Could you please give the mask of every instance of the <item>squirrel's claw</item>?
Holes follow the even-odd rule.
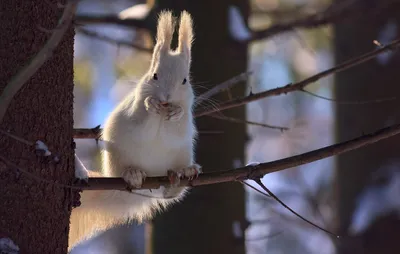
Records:
[[[180,181],[180,177],[181,177],[178,172],[172,170],[168,170],[167,173],[167,175],[169,179],[171,186],[175,187],[179,185]]]
[[[177,171],[172,170],[168,170],[167,173],[171,185],[175,187],[179,185],[180,181],[180,179],[184,178],[188,178],[190,180],[194,180],[192,179],[197,178],[200,173],[202,173],[201,166],[197,164],[194,164],[182,169],[181,169]]]
[[[182,107],[181,106],[173,105],[170,104],[167,109],[167,114],[165,119],[168,121],[179,121],[182,117],[184,115],[184,111]]]
[[[188,180],[194,180],[192,179],[197,178],[200,173],[202,173],[201,166],[197,164],[193,164],[186,168],[182,169],[182,174],[186,177],[190,179]]]
[[[147,176],[145,172],[141,170],[136,169],[129,167],[123,172],[122,177],[129,186],[135,188],[140,188],[145,180],[146,176]]]
[[[158,114],[160,114],[161,108],[162,108],[161,101],[153,97],[150,96],[145,99],[144,104],[146,108],[147,111],[150,112]]]

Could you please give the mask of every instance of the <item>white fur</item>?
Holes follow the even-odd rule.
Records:
[[[191,44],[193,39],[192,22],[190,15],[183,11],[179,32],[179,46],[176,51],[171,51],[170,46],[175,24],[171,12],[162,12],[159,17],[157,39],[150,68],[133,91],[121,102],[109,116],[104,126],[103,137],[105,148],[102,155],[103,159],[102,175],[108,177],[120,177],[130,168],[143,171],[147,177],[166,175],[169,169],[179,171],[193,166],[193,149],[197,133],[193,120],[192,109],[194,97],[189,78]],[[187,188],[169,186],[154,190],[138,190],[133,193],[118,191],[84,191],[81,195],[81,206],[72,210],[69,240],[70,249],[79,242],[117,224],[133,219],[140,221],[151,218],[155,211],[160,210],[182,199],[186,192]],[[180,119],[166,120],[166,112],[157,113],[145,107],[145,99],[150,96],[161,101],[166,101],[175,106],[180,106],[184,113]],[[152,197],[139,196],[134,193],[147,195]],[[186,84],[182,84],[184,79],[188,79]],[[153,79],[156,72],[158,80]],[[141,176],[143,174],[125,174]]]

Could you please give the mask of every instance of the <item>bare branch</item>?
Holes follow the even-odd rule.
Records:
[[[77,0],[69,0],[64,9],[62,16],[58,22],[58,26],[54,31],[49,39],[44,46],[34,58],[15,76],[12,79],[6,86],[3,91],[0,97],[0,123],[1,123],[9,105],[13,98],[21,88],[36,72],[51,56],[54,50],[55,50],[69,26],[71,22],[75,12],[77,4]]]
[[[43,141],[39,140],[35,142],[30,141],[18,136],[2,130],[0,128],[0,134],[2,134],[12,139],[29,146],[34,147],[37,156],[47,157],[47,159],[50,159],[54,162],[59,162],[60,159],[58,155],[51,152],[48,147]]]
[[[265,128],[276,129],[283,131],[285,130],[289,130],[289,128],[288,127],[276,126],[262,123],[245,120],[243,120],[231,117],[216,115],[217,114],[213,114],[211,115],[207,115],[210,116],[210,117],[222,120],[229,121],[235,123],[247,124],[252,125],[263,127]]]
[[[400,133],[400,123],[389,127],[383,128],[373,133],[369,134],[344,142],[319,149],[298,155],[279,160],[259,164],[255,166],[251,165],[231,170],[211,172],[200,174],[198,178],[190,181],[186,179],[180,180],[180,186],[196,186],[221,183],[226,182],[241,181],[249,179],[256,179],[261,177],[266,174],[275,172],[295,167],[343,153],[365,146],[396,135]],[[89,178],[88,184],[82,183],[75,186],[87,190],[127,190],[127,185],[122,178]],[[158,177],[148,177],[140,189],[156,189],[162,186],[169,186],[170,182],[167,176],[162,176]]]
[[[43,178],[20,167],[3,156],[0,155],[0,161],[3,161],[6,165],[15,170],[16,170],[17,175],[18,174],[22,172],[25,175],[39,182],[47,183],[48,184],[63,188],[74,189],[81,189],[78,187],[66,184],[56,182],[52,180],[50,180]]]
[[[97,139],[97,140],[101,138],[102,128],[101,130],[100,125],[97,126],[89,129],[83,128],[77,128],[73,130],[73,138],[78,139]]]
[[[305,93],[314,97],[328,101],[339,104],[350,105],[363,105],[368,104],[385,102],[393,100],[396,100],[396,97],[392,97],[376,99],[361,101],[347,101],[339,100],[322,96],[312,92],[303,89],[299,91],[301,91]]]
[[[252,73],[253,72],[248,72],[242,73],[234,77],[227,80],[220,84],[215,86],[197,97],[195,102],[197,105],[215,95],[219,93],[220,91],[228,89],[240,82],[245,81],[247,80]]]
[[[29,146],[34,146],[35,144],[36,143],[27,140],[23,138],[10,133],[2,130],[0,128],[0,133],[13,139],[21,143],[25,144]]]
[[[75,17],[76,22],[86,24],[111,24],[124,26],[132,28],[147,29],[149,29],[149,25],[145,22],[145,19],[136,19],[130,18],[122,19],[117,15],[99,15],[95,16],[90,14],[80,14]]]
[[[145,52],[152,53],[153,49],[154,48],[149,48],[136,44],[127,41],[117,40],[113,38],[103,35],[97,33],[83,28],[77,27],[76,30],[83,35],[96,39],[120,46],[124,46],[140,50]]]
[[[249,184],[244,181],[238,181],[241,183],[252,189],[263,196],[267,197],[268,198],[272,197],[269,194],[265,193],[253,186]]]
[[[390,5],[383,1],[373,8],[370,8],[366,10],[360,11],[357,1],[361,1],[359,0],[350,1],[334,2],[323,11],[307,16],[303,18],[293,20],[285,23],[281,23],[275,24],[267,28],[256,31],[252,31],[252,35],[246,42],[248,43],[265,39],[278,34],[285,32],[290,31],[297,28],[314,28],[330,24],[335,24],[353,21],[358,18],[365,17],[365,15],[373,16],[383,11],[384,8],[389,9]]]
[[[285,86],[272,89],[263,92],[252,94],[248,96],[228,101],[219,105],[216,107],[208,109],[195,113],[195,117],[198,117],[211,114],[213,113],[243,105],[253,101],[259,100],[271,96],[275,96],[295,91],[301,91],[307,86],[317,81],[322,78],[326,77],[335,73],[338,73],[360,64],[368,61],[387,51],[396,50],[400,43],[400,40],[396,40],[391,43],[385,46],[360,56],[349,60],[332,68],[319,73],[306,79],[294,84],[289,84]]]
[[[292,213],[302,220],[319,229],[337,238],[339,238],[339,236],[319,226],[300,215],[288,206],[283,202],[274,194],[263,184],[260,178],[256,179],[253,180],[265,191],[274,199],[284,207],[290,211]]]
[[[101,130],[100,125],[99,125],[94,128],[86,129],[88,128],[77,128],[73,130],[73,138],[76,139],[93,139],[100,140],[101,138],[102,128]],[[215,131],[207,130],[200,130],[199,133],[199,135],[215,135],[222,134],[225,132],[216,130]]]

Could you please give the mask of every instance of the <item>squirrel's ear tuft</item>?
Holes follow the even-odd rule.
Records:
[[[190,61],[191,53],[191,48],[194,37],[193,26],[193,22],[191,16],[187,11],[183,11],[181,14],[180,18],[179,33],[179,37],[178,52],[187,56],[187,57]]]
[[[158,20],[157,31],[156,46],[155,48],[161,50],[159,51],[164,51],[168,52],[170,50],[171,44],[171,43],[175,29],[175,19],[173,16],[171,11],[161,11]]]

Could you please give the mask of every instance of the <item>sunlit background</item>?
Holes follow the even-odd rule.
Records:
[[[76,128],[91,128],[103,123],[108,114],[128,91],[132,89],[147,69],[151,56],[148,52],[129,46],[130,43],[147,47],[152,46],[149,34],[121,26],[97,24],[83,26],[87,30],[125,43],[111,43],[77,31],[75,42],[75,99],[74,112]],[[334,76],[322,79],[305,88],[310,94],[300,91],[264,99],[247,104],[247,120],[276,126],[289,127],[287,131],[252,125],[246,125],[250,139],[246,145],[246,162],[235,161],[231,167],[239,167],[244,164],[271,161],[303,153],[335,143],[335,111],[339,102],[326,99],[335,97],[333,90]],[[250,44],[248,70],[253,72],[247,83],[249,92],[255,93],[301,80],[336,65],[333,44],[334,33],[331,25],[320,28],[294,30]],[[273,200],[246,186],[246,208],[247,220],[251,222],[245,233],[246,252],[256,254],[303,253],[329,254],[335,253],[337,243],[333,237],[299,219]],[[325,229],[335,231],[336,202],[334,190],[335,156],[299,167],[267,175],[262,180],[269,189],[295,211]],[[375,217],[399,209],[400,204],[399,173],[393,175],[387,183],[378,187],[365,188],[358,199],[350,231],[354,234],[364,231]],[[73,250],[71,254],[86,253],[138,253],[145,253],[148,230],[145,224],[139,225],[131,224],[112,229],[87,242],[83,243]],[[282,22],[317,12],[327,5],[329,1],[311,0],[251,0],[253,12],[249,20],[251,28],[263,28],[273,23]],[[129,0],[108,1],[86,0],[79,3],[78,14],[117,14],[128,8],[146,2]],[[77,139],[77,154],[88,169],[100,168],[100,157],[101,141],[98,146],[93,140]],[[233,8],[228,11],[233,36],[247,36],[237,9]],[[386,42],[392,40],[395,24],[388,23],[380,40]],[[141,5],[132,15],[139,17],[146,14],[146,5]],[[395,161],[385,166],[387,172],[398,172]],[[384,63],[390,55],[384,55],[376,60]],[[216,84],[215,80],[206,80],[211,84]],[[251,180],[247,182],[258,188]],[[319,98],[311,94],[316,94],[325,98]]]

